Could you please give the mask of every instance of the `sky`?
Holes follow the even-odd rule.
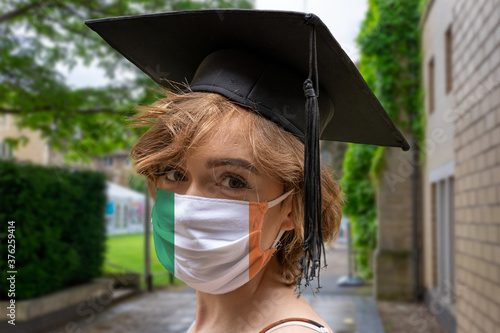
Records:
[[[359,60],[359,51],[356,46],[354,41],[359,31],[360,24],[364,18],[368,7],[367,0],[260,0],[256,0],[255,5],[255,9],[287,10],[289,11],[310,12],[316,14],[325,23],[346,53],[349,55],[354,62]],[[82,66],[77,66],[69,73],[65,67],[60,66],[59,69],[67,78],[69,84],[76,88],[90,86],[106,86],[109,82],[103,71],[95,67],[86,67]]]
[[[256,0],[256,9],[286,10],[315,13],[325,23],[330,30],[332,34],[353,61],[359,60],[359,52],[354,41],[359,31],[360,25],[365,16],[368,6],[368,0]]]

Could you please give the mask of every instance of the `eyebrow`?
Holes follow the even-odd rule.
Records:
[[[257,175],[259,175],[260,174],[256,167],[248,161],[244,159],[234,158],[221,158],[219,159],[211,159],[206,162],[206,167],[208,168],[212,168],[229,165],[241,167]]]

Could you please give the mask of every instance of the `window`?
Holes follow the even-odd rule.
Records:
[[[8,125],[8,115],[6,114],[2,114],[4,115],[0,115],[0,129],[3,130],[7,129]]]
[[[116,212],[115,219],[114,223],[115,229],[121,229],[122,219],[122,208],[121,204],[117,204],[116,207]]]
[[[434,191],[433,206],[434,210],[433,214],[436,219],[436,235],[437,259],[437,285],[440,296],[449,303],[454,303],[454,291],[455,277],[454,260],[455,246],[454,213],[454,178],[450,176],[433,183]]]
[[[0,157],[5,159],[12,158],[13,156],[12,148],[7,144],[3,142],[0,142]]]
[[[113,165],[113,157],[111,156],[106,156],[104,157],[103,158],[103,167],[112,167]]]
[[[431,59],[428,64],[428,93],[429,109],[429,113],[433,113],[435,108],[434,83],[435,78],[434,75],[434,58],[431,58]]]
[[[447,94],[452,91],[453,87],[452,66],[452,34],[451,25],[447,30],[445,34],[445,66],[446,74],[445,72],[446,88],[446,92]]]
[[[438,252],[437,243],[438,245],[437,236],[437,196],[437,183],[431,183],[431,217],[432,239],[432,286],[436,286],[438,282],[438,278],[437,274],[438,268]]]
[[[128,227],[129,221],[129,209],[127,204],[126,203],[123,207],[124,212],[123,213],[123,227],[126,228]]]

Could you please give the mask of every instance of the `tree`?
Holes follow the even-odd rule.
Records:
[[[155,94],[148,88],[156,85],[121,57],[84,25],[86,19],[108,17],[174,10],[235,7],[242,8],[252,8],[253,0],[111,0],[107,1],[87,0],[0,0],[0,114],[13,114],[18,127],[39,130],[42,137],[50,142],[51,147],[64,152],[67,160],[90,160],[91,156],[101,155],[116,149],[127,149],[136,138],[137,132],[127,126],[128,117],[133,114],[135,105],[151,101]],[[104,69],[109,78],[114,78],[116,73],[126,71],[137,73],[136,78],[123,82],[116,82],[105,88],[88,87],[76,89],[68,85],[56,67],[62,65],[72,68],[79,63],[96,65]],[[14,147],[27,142],[27,137],[9,138],[3,141]]]
[[[369,7],[357,39],[361,51],[360,72],[393,120],[404,133],[410,132],[420,144],[423,139],[424,120],[420,82],[420,35],[419,24],[423,6],[420,3],[428,0],[412,1],[388,0],[369,0]],[[378,176],[383,168],[384,147],[366,147],[350,143],[343,166],[344,171],[343,186],[347,194],[347,203],[343,213],[350,215],[353,228],[354,247],[358,251],[357,260],[360,273],[367,277],[371,274],[368,265],[368,252],[376,247],[377,230],[376,192]]]

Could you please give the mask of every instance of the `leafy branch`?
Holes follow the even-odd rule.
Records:
[[[423,142],[423,113],[420,82],[420,36],[419,25],[422,7],[419,1],[387,0],[369,0],[369,8],[357,39],[361,52],[360,70],[365,79],[395,123],[406,133],[411,132],[419,142]],[[378,175],[381,169],[382,157],[385,148],[349,144],[343,167],[344,172],[343,187],[347,195],[348,203],[344,209],[344,213],[350,216],[353,228],[354,246],[358,251],[357,261],[360,272],[367,277],[371,275],[368,264],[369,251],[375,249],[377,236],[376,205],[375,195]]]
[[[96,155],[108,153],[117,149],[128,149],[137,138],[138,130],[128,127],[128,117],[134,114],[135,105],[148,104],[156,99],[154,92],[156,84],[115,52],[100,38],[83,24],[86,19],[178,10],[237,7],[242,8],[252,8],[253,0],[110,0],[105,2],[96,0],[0,0],[2,11],[0,15],[0,115],[8,115],[13,118],[17,127],[38,131],[46,142],[54,149],[62,151],[67,159],[87,160]],[[113,82],[106,87],[96,88],[75,88],[70,86],[57,68],[63,65],[70,69],[79,63],[97,66],[105,70],[106,74]],[[122,82],[116,79],[116,73],[128,72],[135,78]],[[26,143],[25,138],[2,138],[3,142],[12,145],[19,142]]]

